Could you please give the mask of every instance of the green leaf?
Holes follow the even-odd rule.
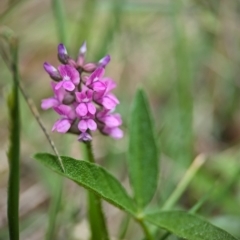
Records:
[[[145,215],[145,219],[151,223],[167,230],[171,232],[177,236],[183,238],[190,240],[237,240],[237,239],[225,231],[196,216],[185,212],[179,211],[169,211],[165,212],[161,212]]]
[[[52,155],[47,153],[38,153],[34,155],[35,159],[41,162],[54,171],[74,181],[85,188],[90,190],[106,200],[112,204],[134,215],[135,211],[135,207],[132,199],[128,195],[125,190],[115,177],[114,177],[103,168],[95,164],[89,162],[78,160],[68,157],[62,157],[63,164],[65,168],[65,172],[63,173],[59,164],[57,161],[57,156]]]
[[[130,130],[129,151],[128,158],[130,178],[132,186],[134,190],[136,200],[139,207],[141,208],[146,206],[152,198],[155,192],[157,186],[158,174],[158,152],[155,140],[153,126],[151,120],[151,116],[149,106],[146,95],[142,90],[138,90],[135,96],[133,107],[131,115]]]

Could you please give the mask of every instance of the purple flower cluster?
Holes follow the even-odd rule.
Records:
[[[84,42],[80,49],[78,57],[76,61],[69,56],[65,47],[63,44],[59,44],[58,49],[58,58],[62,64],[56,68],[46,62],[43,64],[44,68],[53,81],[51,84],[54,95],[55,96],[42,100],[41,107],[45,110],[51,108],[61,117],[54,124],[52,130],[61,133],[69,133],[79,134],[78,141],[88,141],[92,140],[91,131],[99,130],[102,133],[117,139],[122,138],[123,134],[122,130],[118,127],[122,124],[121,115],[113,112],[119,101],[111,92],[116,86],[116,83],[110,78],[104,77],[105,69],[110,60],[110,56],[108,55],[103,58],[97,63],[85,63],[86,45]]]

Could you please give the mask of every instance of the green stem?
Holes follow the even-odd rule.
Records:
[[[92,236],[91,237],[92,240],[98,239],[105,240],[109,240],[109,237],[106,224],[104,215],[102,210],[101,199],[96,195],[92,193],[88,192],[88,207],[89,217],[91,232]],[[92,163],[95,163],[91,142],[86,142],[85,144],[84,142],[85,149],[84,154],[85,152],[85,159]]]
[[[125,239],[125,235],[126,235],[130,220],[130,216],[127,214],[122,221],[122,223],[121,223],[119,232],[117,240],[118,239],[121,239],[119,240]]]
[[[140,225],[141,226],[143,231],[145,235],[145,239],[148,240],[154,240],[154,239],[149,230],[147,226],[143,220],[144,219],[138,219],[138,221]]]
[[[12,64],[11,66],[13,74],[13,78],[14,82],[13,85],[12,94],[9,96],[8,103],[10,119],[10,145],[8,154],[9,166],[9,171],[8,192],[8,205],[7,210],[9,229],[10,240],[19,240],[19,172],[20,140],[20,117],[19,102],[18,83],[19,79],[18,78],[18,53],[17,40],[13,37],[11,43],[12,57]]]

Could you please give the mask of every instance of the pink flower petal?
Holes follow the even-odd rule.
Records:
[[[110,133],[109,135],[114,138],[117,139],[119,139],[123,137],[123,131],[119,128],[113,128]]]
[[[87,121],[85,120],[80,120],[80,122],[78,124],[78,129],[82,132],[86,132],[86,131],[88,128]]]
[[[89,133],[85,132],[84,132],[80,134],[78,138],[79,141],[91,141],[92,139],[91,135]]]
[[[96,81],[97,81],[103,76],[105,72],[104,68],[100,67],[96,69],[89,77],[86,84],[89,85]]]
[[[104,91],[106,90],[106,88],[105,84],[99,81],[95,82],[92,84],[92,89],[97,92]]]
[[[63,84],[63,81],[58,82],[55,86],[55,90],[57,90],[61,88]]]
[[[53,126],[52,131],[56,131],[60,133],[65,133],[69,130],[71,126],[71,122],[67,119],[61,119],[56,122],[55,123]]]
[[[97,129],[97,125],[95,121],[92,119],[88,119],[87,122],[88,128],[93,131],[95,131]]]
[[[50,98],[46,99],[43,99],[41,102],[41,108],[45,110],[50,108],[55,107],[59,105],[59,102],[54,98]]]
[[[104,120],[104,122],[106,125],[106,126],[111,128],[120,126],[121,125],[121,121],[118,121],[120,120],[116,117],[112,115],[108,116],[106,116]]]
[[[78,72],[73,66],[67,65],[60,65],[58,68],[59,71],[61,76],[66,79],[70,79],[66,81],[70,81],[76,85],[79,84],[80,80],[80,76]]]
[[[88,77],[89,76],[84,76],[83,79],[84,82],[85,80],[86,86],[87,86],[91,85],[92,81],[92,78]]]
[[[71,106],[62,104],[60,105],[56,108],[55,107],[55,111],[56,111],[61,115],[73,120],[76,116],[74,111]]]
[[[123,137],[123,131],[119,128],[115,127],[117,128],[107,128],[107,127],[103,129],[103,132],[108,135],[116,139],[119,139]]]
[[[82,96],[81,98],[82,93],[80,92],[76,92],[75,91],[76,101],[80,103],[82,100]]]
[[[119,104],[119,101],[115,95],[111,94],[107,94],[106,96],[117,104]]]
[[[106,92],[109,92],[115,88],[116,88],[117,84],[110,78],[104,78],[101,80],[105,83],[106,87]]]
[[[94,92],[94,93],[93,97],[94,101],[101,103],[102,98],[104,95],[104,91],[102,92]]]
[[[87,106],[88,112],[92,114],[92,115],[96,113],[96,108],[94,104],[90,102],[86,104],[88,105]]]
[[[63,88],[69,91],[73,91],[75,89],[75,85],[70,81],[63,81]]]
[[[88,112],[87,105],[85,103],[81,103],[77,106],[76,111],[76,113],[80,116],[86,116]]]
[[[55,97],[60,101],[58,102],[62,102],[66,94],[66,93],[65,89],[60,87],[60,88],[56,90],[56,89],[53,90],[54,92]]]
[[[74,68],[72,68],[71,71],[71,81],[76,85],[78,85],[80,82],[80,76],[78,71]]]
[[[86,97],[90,100],[92,100],[93,95],[93,91],[89,89],[89,90],[86,91]]]
[[[57,126],[61,119],[60,119],[58,120],[54,123],[54,124],[52,128],[52,131],[55,131],[57,127]]]
[[[102,101],[101,101],[103,106],[107,109],[111,110],[115,108],[118,103],[111,98],[108,97],[108,96],[104,96],[106,97],[103,97]]]

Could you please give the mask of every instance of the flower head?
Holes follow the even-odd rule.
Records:
[[[85,57],[87,50],[85,41],[80,48],[77,60],[76,61],[69,57],[66,48],[63,44],[59,44],[58,49],[58,57],[62,65],[60,65],[56,68],[48,63],[44,63],[44,68],[51,78],[57,82],[52,82],[51,85],[55,96],[42,100],[41,106],[44,110],[51,108],[61,117],[54,123],[52,130],[61,133],[71,132],[71,133],[78,134],[78,141],[91,141],[92,139],[91,132],[98,129],[102,133],[117,139],[123,137],[123,133],[120,128],[122,121],[120,114],[112,112],[120,101],[110,92],[116,87],[116,83],[110,78],[104,76],[106,67],[110,60],[110,56],[108,54],[97,63],[85,63]]]

